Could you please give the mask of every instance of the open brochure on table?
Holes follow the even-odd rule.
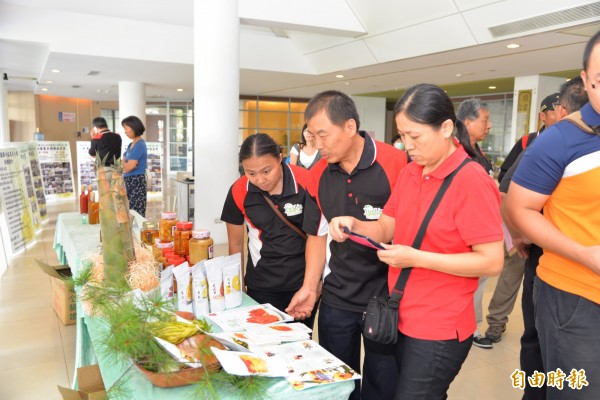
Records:
[[[224,370],[230,374],[244,376],[255,375],[273,377],[284,377],[297,391],[314,386],[356,379],[360,379],[360,375],[353,370],[314,341],[310,340],[304,340],[285,344],[266,346],[260,346],[253,352],[227,351],[211,348],[221,364]]]
[[[225,332],[240,331],[246,330],[250,327],[255,326],[261,326],[290,321],[293,321],[293,317],[279,310],[267,303],[259,305],[244,307],[240,307],[233,309],[213,313],[205,314],[203,317],[207,318]]]
[[[298,322],[294,323],[286,323],[263,326],[249,326],[246,331],[205,333],[231,350],[246,352],[261,351],[259,346],[270,345],[275,345],[287,342],[306,340],[310,339],[310,334],[312,330],[302,323]]]

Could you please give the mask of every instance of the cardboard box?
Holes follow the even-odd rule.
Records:
[[[36,260],[40,268],[51,277],[51,281],[53,301],[53,308],[64,325],[76,324],[76,310],[75,293],[73,290],[69,290],[63,278],[72,276],[71,270],[68,265],[51,266],[37,260]]]
[[[58,385],[58,389],[62,396],[63,400],[103,400],[108,399],[103,380],[98,365],[89,365],[91,366],[82,367],[77,369],[77,377],[79,390],[75,390],[63,387]]]

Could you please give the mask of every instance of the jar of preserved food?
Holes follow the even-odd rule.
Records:
[[[213,246],[214,242],[210,235],[210,230],[194,230],[192,233],[192,238],[189,244],[189,253],[190,257],[189,262],[191,266],[195,265],[197,263],[202,260],[207,259],[213,259]]]
[[[160,257],[163,257],[163,249],[172,249],[173,247],[173,242],[161,242],[159,238],[156,238],[154,243],[152,247],[152,253],[155,260],[158,261]],[[166,256],[165,259],[166,261]]]
[[[159,221],[159,235],[160,241],[165,242],[169,242],[173,241],[173,231],[175,228],[177,222],[176,219],[176,212],[161,212],[161,218]]]
[[[192,231],[193,223],[181,221],[176,223],[176,228],[174,232],[174,244],[175,254],[185,257],[189,254],[189,243],[192,236]]]
[[[89,197],[90,201],[88,208],[88,223],[91,224],[98,224],[100,219],[99,216],[99,204],[96,200],[95,192],[92,192]]]
[[[150,245],[154,245],[156,239],[159,235],[158,223],[154,221],[144,221],[142,227],[140,231],[140,238],[141,242]]]

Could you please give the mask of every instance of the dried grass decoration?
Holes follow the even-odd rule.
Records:
[[[136,259],[128,263],[129,272],[126,276],[126,281],[132,289],[140,289],[145,292],[147,292],[158,287],[160,283],[159,279],[157,266],[152,254],[147,248],[141,246],[136,241],[135,248]]]
[[[125,277],[128,284],[132,290],[137,289],[147,292],[159,286],[159,281],[157,265],[150,250],[136,242],[134,243],[136,259],[128,263],[128,272]],[[92,276],[94,281],[101,282],[104,280],[104,259],[101,253],[93,258]]]

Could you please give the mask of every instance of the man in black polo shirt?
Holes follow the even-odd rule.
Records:
[[[364,132],[359,132],[359,117],[354,102],[349,96],[337,91],[328,91],[319,94],[310,100],[305,111],[305,118],[310,132],[315,135],[316,146],[323,158],[308,172],[312,175],[308,191],[316,199],[322,213],[328,221],[337,216],[349,215],[361,220],[377,220],[391,193],[399,172],[407,164],[406,154],[390,145],[376,141]],[[363,324],[362,317],[369,299],[374,296],[383,296],[388,294],[387,278],[388,266],[380,261],[375,250],[350,241],[339,243],[328,239],[327,258],[325,268],[305,271],[305,282],[316,282],[323,275],[322,296],[318,321],[318,334],[320,344],[355,370],[360,371],[360,342]],[[362,396],[358,380],[350,399],[393,399],[396,380],[398,376],[394,355],[394,345],[383,345],[364,338],[365,357],[362,372]],[[304,300],[300,291],[290,305],[290,309]],[[316,227],[307,227],[306,231],[317,232]]]
[[[92,121],[93,127],[91,133],[91,145],[89,151],[90,156],[94,157],[99,156],[101,162],[105,160],[105,166],[113,166],[116,160],[119,160],[121,156],[121,152],[122,140],[120,135],[112,132],[108,128],[106,120],[102,117],[97,117]]]

